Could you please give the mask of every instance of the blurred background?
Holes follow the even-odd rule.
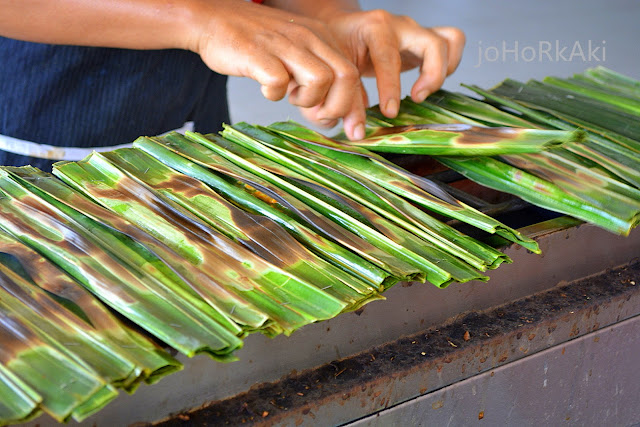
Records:
[[[488,89],[507,77],[523,81],[542,78],[548,75],[566,77],[590,67],[602,65],[640,80],[640,0],[563,0],[553,1],[507,0],[453,0],[431,1],[405,0],[386,1],[378,0],[359,0],[363,9],[385,9],[394,13],[410,16],[424,26],[457,26],[466,33],[467,41],[462,61],[457,71],[446,80],[444,89],[464,92],[459,83],[475,84]],[[287,101],[271,102],[262,97],[257,83],[245,78],[232,78],[229,83],[229,96],[232,122],[244,121],[264,125],[290,118],[310,126],[294,107],[290,106]],[[418,73],[414,71],[402,75],[402,95],[408,95]],[[377,93],[373,79],[364,79],[372,106],[377,103]]]

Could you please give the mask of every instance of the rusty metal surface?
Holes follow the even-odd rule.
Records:
[[[559,287],[483,312],[472,312],[442,326],[424,331],[343,360],[335,361],[319,368],[292,375],[278,382],[260,385],[230,399],[215,402],[198,411],[176,416],[159,425],[233,425],[252,424],[296,426],[301,425],[336,425],[349,422],[429,393],[481,373],[486,372],[633,317],[640,314],[640,262],[636,261],[629,266]]]
[[[640,315],[630,319],[524,358],[424,395],[362,419],[348,425],[352,427],[395,426],[460,426],[464,425],[541,426],[574,425],[579,426],[627,426],[640,424],[640,375],[638,371],[638,355],[640,351]]]

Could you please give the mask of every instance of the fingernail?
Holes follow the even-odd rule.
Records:
[[[399,107],[398,102],[395,98],[392,98],[387,101],[385,108],[386,115],[389,117],[395,117],[397,116]]]
[[[365,129],[364,125],[361,123],[354,127],[353,134],[354,139],[356,140],[360,140],[364,138],[365,136]]]

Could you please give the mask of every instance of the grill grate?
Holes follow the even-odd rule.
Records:
[[[566,222],[562,221],[555,224],[548,222],[557,218],[569,218],[562,214],[538,207],[518,197],[482,186],[466,178],[456,171],[447,168],[429,156],[403,155],[395,155],[391,154],[384,157],[411,172],[431,180],[457,199],[481,212],[490,216],[511,227],[518,229],[525,227],[535,228],[540,227],[545,223],[544,228],[549,230],[566,228]],[[429,210],[429,214],[468,235],[477,239],[499,246],[509,243],[507,241],[496,236],[489,234],[456,219],[447,218]]]

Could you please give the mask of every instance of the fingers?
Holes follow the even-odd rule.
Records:
[[[246,76],[251,78],[260,83],[263,96],[269,100],[278,101],[288,94],[291,104],[303,107],[310,107],[323,102],[334,80],[333,72],[330,66],[307,49],[296,46],[286,38],[279,35],[272,35],[268,50],[264,49],[247,56]]]
[[[344,118],[346,123],[348,117],[363,124],[365,119],[364,106],[361,94],[361,85],[357,71],[351,69],[351,67],[344,69],[334,69],[334,79],[325,99],[317,112],[319,119],[331,119]]]
[[[207,2],[202,2],[211,19],[202,19],[193,48],[210,68],[222,74],[254,78],[261,86],[261,92],[267,99],[277,101],[288,95],[290,103],[305,108],[314,107],[314,117],[327,125],[334,124],[339,119],[344,119],[347,133],[352,138],[364,134],[365,113],[359,69],[348,59],[326,25],[321,21],[274,8],[229,0],[219,0],[215,9]]]
[[[460,61],[465,40],[462,31],[452,27],[437,27],[430,29],[422,28],[418,36],[419,42],[414,45],[422,47],[422,52],[419,51],[420,48],[413,48],[413,53],[417,56],[422,59],[421,70],[419,78],[415,82],[411,92],[412,99],[416,102],[422,102],[427,96],[440,88],[444,82],[444,79],[456,69]]]
[[[345,58],[342,53],[325,41],[316,36],[313,32],[301,26],[293,27],[284,34],[272,36],[267,53],[261,52],[249,71],[250,77],[258,81],[262,86],[262,92],[265,97],[272,100],[280,100],[288,93],[290,103],[303,108],[313,107],[311,115],[316,122],[321,122],[327,125],[334,125],[337,119],[344,118],[348,136],[363,134],[365,117],[361,83],[359,72],[353,63]],[[291,40],[304,41],[295,43]]]
[[[308,41],[307,49],[324,63],[330,69],[332,78],[321,82],[326,85],[326,96],[312,108],[304,112],[307,117],[323,126],[331,127],[335,125],[338,119],[342,118],[345,132],[349,139],[363,139],[365,131],[365,99],[363,95],[364,91],[360,79],[359,71],[354,64],[342,55],[338,50],[323,40],[310,37]],[[295,104],[297,100],[290,97],[290,101],[295,105],[306,107],[311,105]]]
[[[379,95],[379,103],[381,111],[385,116],[392,118],[398,114],[401,94],[401,89],[400,76],[402,64],[398,42],[392,31],[373,31],[365,36],[365,42],[369,47],[371,61],[376,77],[376,82]]]
[[[441,87],[447,74],[448,62],[448,45],[445,39],[441,37],[430,29],[421,28],[414,31],[413,34],[406,36],[405,42],[410,41],[408,51],[421,60],[420,70],[420,74],[413,86],[411,92],[412,99],[416,102],[422,102],[429,95]]]
[[[315,111],[318,120],[328,121],[349,116],[352,120],[358,120],[364,125],[364,106],[361,94],[362,89],[359,71],[353,63],[343,56],[341,52],[329,45],[319,40],[311,40],[309,49],[330,67],[332,74],[332,79],[328,82],[326,95],[321,104]]]
[[[443,85],[445,77],[455,70],[460,61],[465,40],[462,31],[452,27],[425,28],[409,17],[394,15],[382,10],[374,10],[356,14],[352,21],[345,17],[332,26],[338,31],[350,36],[348,40],[355,38],[359,42],[351,44],[352,55],[364,75],[375,75],[379,94],[380,111],[387,117],[397,116],[401,93],[400,80],[400,72],[420,66],[420,74],[411,91],[414,101],[420,102]]]
[[[461,60],[466,38],[463,31],[454,27],[432,27],[431,29],[438,35],[446,40],[448,45],[448,58],[447,75],[452,74],[458,66]]]
[[[334,81],[334,72],[329,64],[317,55],[305,48],[299,48],[287,40],[279,43],[274,49],[273,55],[280,60],[282,64],[287,71],[289,80],[287,83],[287,87],[289,95],[289,102],[294,105],[302,107],[311,107],[322,103],[325,99]]]
[[[270,56],[263,59],[260,64],[250,67],[252,71],[246,75],[257,81],[261,86],[261,92],[265,98],[274,101],[279,101],[287,94],[290,80],[290,76],[288,72],[281,62],[274,57]]]
[[[367,101],[366,94],[363,87],[360,85],[358,96],[354,97],[353,102],[350,109],[342,116],[343,120],[343,126],[346,136],[351,140],[359,140],[364,138],[365,134],[365,120],[366,118],[364,109]],[[301,112],[306,119],[313,122],[318,125],[326,128],[330,128],[334,126],[338,123],[338,119],[330,119],[322,118],[326,115],[324,105],[319,105],[311,108],[301,108]]]
[[[412,19],[380,11],[335,13],[323,21],[245,2],[220,0],[214,9],[208,2],[203,2],[216,19],[203,19],[200,26],[202,35],[195,38],[194,48],[212,70],[225,74],[249,77],[259,82],[265,98],[276,101],[288,95],[290,103],[305,109],[305,115],[322,125],[331,126],[342,118],[347,136],[352,139],[364,137],[365,107],[368,102],[360,80],[361,75],[376,76],[381,110],[386,117],[395,117],[399,109],[401,92],[400,72],[420,65],[420,74],[411,91],[412,98],[419,103],[442,85],[445,77],[453,72],[459,64],[464,44],[464,36],[461,31],[450,27],[423,28]]]
[[[351,112],[344,116],[343,121],[343,125],[345,133],[348,139],[356,141],[365,138],[365,113],[363,108],[359,107],[354,107]]]
[[[324,128],[331,128],[337,125],[339,121],[338,119],[319,119],[318,112],[321,106],[319,105],[314,107],[308,108],[300,108],[302,115],[309,121],[315,124]]]
[[[365,136],[365,130],[366,114],[365,109],[368,105],[368,97],[360,79],[358,82],[359,87],[350,111],[343,117],[343,127],[347,138],[354,141],[363,139]]]

